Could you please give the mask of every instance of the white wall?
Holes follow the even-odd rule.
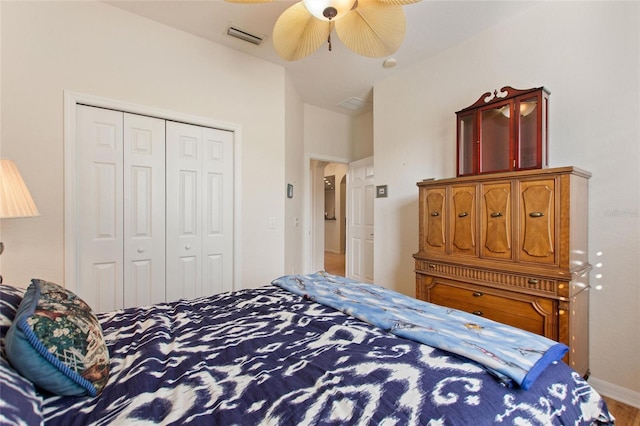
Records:
[[[371,109],[352,118],[352,159],[354,161],[370,157],[374,155],[373,148],[373,110]]]
[[[640,283],[640,129],[640,78],[640,2],[544,2],[520,15],[378,84],[374,87],[374,142],[376,185],[389,184],[389,199],[376,199],[375,208],[375,281],[413,296],[415,287],[412,254],[417,251],[418,214],[416,182],[424,178],[455,177],[455,112],[475,102],[482,93],[508,85],[521,89],[544,86],[550,90],[550,166],[572,165],[591,171],[589,209],[589,256],[592,264],[602,264],[591,273],[590,360],[593,382],[631,403],[640,406]]]
[[[313,154],[319,157],[336,158],[345,159],[350,161],[352,157],[351,147],[352,133],[352,120],[349,116],[322,109],[305,103],[304,108],[304,140],[305,152],[308,154]]]
[[[139,17],[101,2],[2,2],[1,103],[1,155],[16,161],[34,197],[41,215],[37,218],[3,220],[1,224],[2,238],[6,245],[0,267],[6,282],[26,286],[33,276],[63,283],[64,274],[63,147],[63,90],[119,100],[156,108],[209,118],[238,125],[241,129],[241,236],[235,236],[241,247],[242,270],[241,285],[246,287],[266,284],[284,272],[284,227],[285,191],[285,92],[290,93],[283,68]],[[268,229],[269,217],[278,218],[276,229]]]
[[[303,129],[304,121],[302,100],[288,76],[285,81],[286,99],[286,130],[285,182],[294,186],[293,199],[285,198],[285,216],[284,220],[285,240],[285,250],[284,257],[285,267],[284,272],[288,274],[299,273],[303,270],[303,251],[302,251],[304,231],[304,174],[305,170],[304,157],[304,133]],[[286,192],[286,187],[281,190]]]

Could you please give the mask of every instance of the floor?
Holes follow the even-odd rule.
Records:
[[[333,275],[345,276],[345,253],[339,254],[326,251],[325,250],[324,255],[325,271]]]
[[[640,409],[619,402],[607,397],[604,397],[605,400],[609,409],[609,410],[616,419],[616,425],[625,426],[640,426]]]

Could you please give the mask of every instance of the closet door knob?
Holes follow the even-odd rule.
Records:
[[[144,248],[143,247],[139,247],[137,250],[138,253],[142,253],[144,252]]]
[[[192,249],[191,248],[191,245],[187,244],[186,246],[185,244],[185,249],[188,250]]]

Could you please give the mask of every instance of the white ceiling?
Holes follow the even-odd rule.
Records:
[[[270,37],[273,26],[281,13],[296,1],[277,0],[270,3],[252,4],[231,3],[220,0],[195,1],[137,0],[121,1],[106,1],[106,3],[158,22],[283,66],[286,70],[305,103],[344,114],[358,114],[370,107],[372,100],[372,88],[374,83],[429,57],[433,56],[440,51],[519,13],[538,2],[532,1],[492,1],[458,0],[436,1],[424,0],[419,3],[404,6],[406,21],[406,34],[402,47],[391,57],[397,60],[397,67],[383,68],[384,58],[368,58],[357,55],[341,44],[334,31],[332,35],[332,52],[324,45],[311,55],[294,62],[284,61],[277,56]],[[258,46],[225,35],[229,24],[266,36],[264,42]],[[337,105],[353,97],[366,100],[368,105],[364,109],[354,111]]]

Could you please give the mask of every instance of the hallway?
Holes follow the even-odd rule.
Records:
[[[340,254],[326,251],[324,253],[324,257],[325,271],[333,275],[341,276],[345,276],[345,253]]]

